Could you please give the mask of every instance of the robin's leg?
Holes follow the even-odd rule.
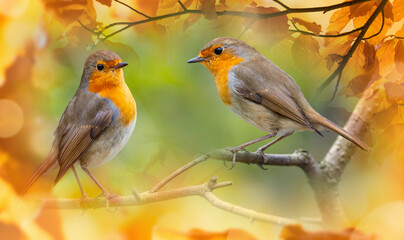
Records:
[[[85,165],[81,165],[81,167],[83,170],[83,171],[87,173],[90,177],[96,184],[100,189],[105,197],[109,200],[114,198],[119,197],[115,194],[111,194],[107,192],[104,188],[96,179],[90,172]]]
[[[267,163],[269,159],[268,158],[265,154],[264,152],[267,148],[271,146],[282,139],[293,134],[293,132],[289,132],[289,133],[284,134],[275,139],[267,144],[259,148],[257,148],[259,149],[255,152],[261,154],[264,160],[264,163]],[[262,165],[257,165],[261,168],[265,170],[268,170]]]
[[[78,184],[80,188],[81,194],[82,194],[81,201],[84,201],[88,199],[88,197],[83,188],[81,184],[81,182],[79,178],[75,168],[74,165],[71,167],[73,171]]]
[[[228,148],[225,149],[233,153],[232,164],[230,167],[227,167],[226,162],[224,162],[225,166],[230,170],[231,169],[235,166],[236,160],[236,156],[238,152],[239,151],[244,148],[255,143],[262,141],[266,139],[271,138],[275,136],[276,136],[277,132],[276,132],[269,134],[260,138],[254,140],[243,144],[236,147]]]

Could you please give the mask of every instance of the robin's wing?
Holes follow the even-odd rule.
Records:
[[[109,105],[100,103],[96,101],[91,101],[84,103],[86,109],[79,112],[77,110],[78,105],[74,98],[67,108],[71,108],[65,110],[59,125],[65,125],[63,129],[58,128],[57,133],[60,137],[58,159],[60,169],[55,181],[58,182],[63,176],[73,165],[94,141],[110,124],[113,116],[113,111]],[[70,112],[77,113],[77,117],[72,114],[66,114]]]
[[[237,94],[246,99],[267,108],[272,111],[312,129],[316,132],[321,135],[311,124],[293,95],[290,88],[298,88],[298,86],[290,76],[288,75],[275,65],[266,59],[260,59],[259,61],[251,62],[250,60],[250,66],[247,66],[240,64],[232,71],[234,75],[239,81],[232,81],[233,88]]]

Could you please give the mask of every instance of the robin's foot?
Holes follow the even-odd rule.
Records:
[[[236,157],[237,153],[241,150],[242,150],[246,151],[245,150],[243,147],[239,146],[235,147],[226,147],[225,150],[227,150],[233,153],[232,162],[231,166],[229,167],[228,167],[226,162],[224,159],[224,162],[223,162],[225,166],[228,170],[231,170],[235,165],[236,161]]]
[[[85,208],[89,206],[90,204],[89,199],[90,199],[85,192],[83,192],[81,198],[79,199],[79,203],[81,207]]]
[[[268,170],[268,168],[264,167],[264,165],[265,164],[269,161],[269,159],[264,152],[265,149],[260,148],[254,153],[257,153],[261,155],[263,159],[264,163],[264,164],[258,164],[257,164],[260,168],[264,170]]]

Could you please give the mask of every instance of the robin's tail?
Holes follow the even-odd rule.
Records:
[[[49,171],[57,167],[58,162],[57,161],[57,151],[55,151],[52,149],[48,156],[39,166],[31,176],[25,185],[21,195],[23,196],[29,189],[38,179],[40,177]]]
[[[365,143],[358,138],[352,135],[345,130],[326,118],[319,115],[321,117],[316,118],[316,121],[321,125],[326,128],[335,132],[340,135],[346,139],[350,141],[365,151],[369,151],[371,149]]]

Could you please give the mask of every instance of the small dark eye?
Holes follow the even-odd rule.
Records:
[[[216,55],[220,55],[222,53],[223,49],[222,47],[217,47],[214,51],[214,52]]]
[[[96,69],[97,67],[97,70],[101,71],[102,69],[103,71],[104,67],[102,64],[97,64]]]

